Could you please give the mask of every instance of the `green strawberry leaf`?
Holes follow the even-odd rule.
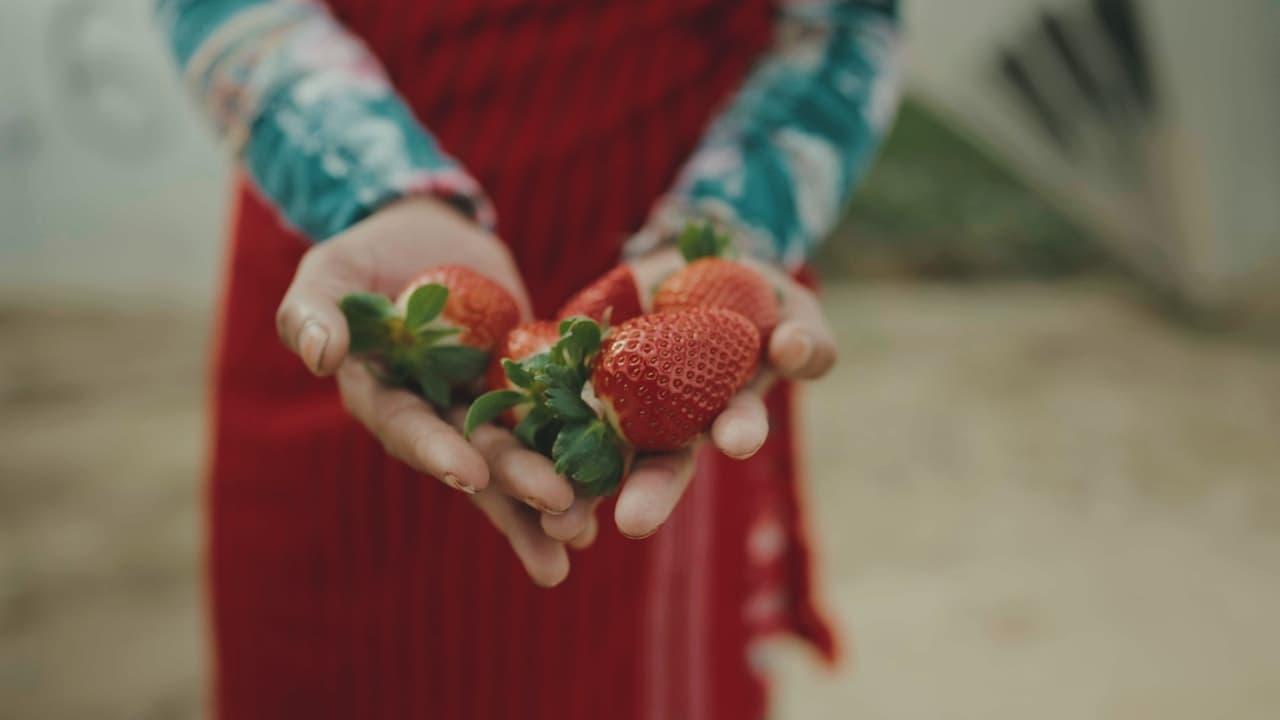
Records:
[[[489,353],[476,348],[459,345],[444,345],[433,347],[426,351],[426,360],[446,382],[452,385],[468,384],[482,375],[488,363]]]
[[[588,404],[582,400],[581,395],[566,387],[550,387],[546,393],[546,405],[559,419],[567,424],[588,421],[596,418],[596,414]]]
[[[380,359],[387,375],[395,381],[390,384],[397,386],[406,386],[413,387],[416,376],[422,363],[412,352],[400,346],[393,345],[385,352],[380,354]]]
[[[535,384],[540,383],[546,383],[546,375],[548,368],[554,367],[558,367],[552,359],[549,352],[544,352],[524,360],[519,363],[522,368],[532,377]]]
[[[692,262],[698,259],[716,257],[730,257],[732,253],[732,245],[728,234],[718,232],[710,222],[696,223],[691,222],[685,225],[677,240],[678,247],[682,255],[687,262]]]
[[[504,358],[501,365],[508,380],[518,387],[526,389],[531,389],[535,382],[533,374],[525,368],[523,364],[519,362]]]
[[[525,445],[549,457],[551,453],[551,447],[560,428],[560,424],[555,418],[553,413],[544,406],[535,404],[524,418],[519,422],[514,430],[514,434]]]
[[[436,371],[429,363],[425,363],[417,369],[414,376],[424,397],[435,407],[442,410],[449,407],[451,400],[451,389],[449,385]]]
[[[468,410],[464,423],[464,437],[469,438],[474,429],[480,425],[491,421],[503,412],[518,405],[533,401],[526,393],[513,390],[497,390],[482,395],[474,401]]]
[[[592,320],[585,318],[571,318],[561,323],[561,337],[552,347],[550,352],[553,360],[560,364],[575,368],[585,365],[585,361],[598,350],[602,339],[602,332],[600,326]]]
[[[539,380],[548,387],[564,388],[576,395],[581,393],[586,377],[585,373],[577,368],[550,364],[542,369],[538,376]]]
[[[553,418],[544,406],[535,404],[530,410],[517,424],[512,433],[527,447],[537,449],[536,435],[539,429]]]
[[[443,339],[459,334],[461,332],[461,328],[447,327],[420,326],[414,334],[418,341],[424,345],[433,345]]]
[[[551,456],[554,443],[563,425],[557,421],[551,421],[539,427],[535,435],[535,443],[534,448],[541,454],[547,457]]]
[[[582,494],[592,496],[608,494],[619,484],[623,470],[623,457],[615,435],[606,423],[599,420],[567,425],[560,431],[553,445],[552,454],[556,471],[573,479]]]
[[[340,302],[340,307],[347,321],[350,337],[349,351],[356,354],[366,353],[381,348],[388,342],[390,335],[388,321],[394,318],[397,314],[394,306],[387,297],[374,293],[352,293],[344,296]]]
[[[411,329],[415,330],[436,318],[444,308],[448,298],[449,292],[445,286],[437,283],[428,283],[415,289],[408,299],[406,315],[406,325]]]
[[[391,366],[379,359],[366,359],[363,364],[370,374],[382,384],[395,387],[400,387],[407,384],[408,376],[400,368]]]

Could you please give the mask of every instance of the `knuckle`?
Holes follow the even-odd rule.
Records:
[[[399,448],[403,446],[401,439],[408,433],[412,432],[414,428],[412,413],[414,408],[411,403],[403,401],[397,401],[381,411],[375,410],[371,425],[371,429],[384,445],[388,452],[395,454]]]
[[[278,308],[275,317],[277,334],[281,342],[288,347],[293,347],[293,339],[290,332],[290,327],[292,323],[293,309],[287,298]]]
[[[501,431],[491,425],[487,424],[475,428],[470,435],[469,442],[496,471],[503,454],[501,450],[503,440]]]
[[[296,277],[302,277],[323,268],[329,264],[334,256],[332,244],[317,244],[305,253],[299,263]]]
[[[491,464],[496,474],[506,485],[513,486],[525,485],[528,474],[521,471],[525,469],[522,455],[518,450],[508,449],[497,449],[491,456]]]
[[[448,442],[451,431],[437,423],[416,423],[411,444],[412,452],[415,458],[430,459],[443,442]]]
[[[345,411],[349,414],[363,420],[360,415],[360,408],[358,403],[355,398],[355,394],[349,383],[340,380],[338,384],[340,400]]]

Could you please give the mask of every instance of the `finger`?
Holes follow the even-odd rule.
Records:
[[[573,540],[583,534],[589,526],[594,516],[595,510],[601,501],[601,498],[577,498],[567,512],[559,515],[543,514],[541,518],[541,526],[545,534],[554,539],[566,542]]]
[[[769,338],[768,356],[770,364],[785,377],[796,379],[814,379],[828,372],[836,358],[836,344],[820,303],[814,293],[774,267],[751,261],[746,261],[772,281],[781,296],[781,321]]]
[[[717,416],[711,428],[711,439],[716,448],[730,457],[737,459],[745,459],[755,454],[767,439],[769,428],[768,418],[763,395],[772,382],[771,374],[766,372],[736,394],[730,401],[726,409]]]
[[[836,347],[832,334],[821,316],[806,315],[787,319],[775,329],[770,339],[768,356],[771,365],[786,377],[796,379],[814,379],[820,377],[830,370],[836,359]]]
[[[454,487],[470,494],[484,489],[489,483],[489,469],[479,453],[469,445],[453,427],[438,417],[424,401],[407,391],[383,386],[357,361],[347,361],[338,373],[338,383],[343,401],[349,412],[377,436],[389,453],[419,471],[437,478]]]
[[[589,516],[586,529],[568,543],[575,550],[585,550],[593,544],[598,534],[598,521],[594,513]]]
[[[650,456],[638,459],[619,496],[615,511],[615,523],[622,534],[633,539],[645,538],[655,533],[668,518],[686,489],[693,474],[694,456],[692,447],[674,453]]]
[[[343,295],[361,287],[360,271],[333,248],[321,246],[308,252],[300,263],[293,279],[277,311],[276,322],[279,335],[283,343],[301,358],[306,367],[314,374],[324,376],[336,372],[346,356],[349,340],[347,324],[339,308],[339,303]]]
[[[535,510],[555,515],[564,513],[569,510],[574,501],[574,491],[568,480],[555,472],[553,464],[545,457],[524,447],[514,435],[507,431],[487,423],[473,431],[470,437],[471,444],[487,462],[497,487],[507,495],[523,502]],[[450,419],[456,427],[461,427],[466,414],[464,409],[458,408],[450,412]]]
[[[507,539],[530,578],[537,584],[544,587],[555,587],[567,577],[569,570],[569,559],[563,543],[547,537],[538,525],[537,514],[510,498],[498,492],[489,491],[475,495],[475,502],[495,526]]]

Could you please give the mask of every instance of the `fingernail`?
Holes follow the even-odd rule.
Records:
[[[329,337],[328,331],[316,321],[307,321],[300,330],[298,344],[300,354],[304,362],[314,374],[319,374],[324,353]]]
[[[622,534],[629,539],[634,540],[641,540],[649,538],[653,535],[659,530],[661,526],[657,527],[647,533],[639,535],[629,535],[623,532]]]
[[[459,477],[452,473],[445,473],[442,479],[445,483],[458,490],[468,494],[475,494],[476,490],[470,485],[462,481]]]
[[[546,513],[550,513],[551,511],[536,499],[530,496],[523,497],[523,502],[534,510]]]
[[[531,495],[523,498],[525,504],[537,511],[551,515],[556,516],[565,514],[568,510],[556,510],[542,503]]]

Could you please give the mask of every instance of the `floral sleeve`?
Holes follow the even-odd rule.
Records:
[[[188,87],[231,150],[237,154],[257,188],[279,209],[286,221],[316,241],[338,233],[396,197],[426,193],[438,195],[490,228],[495,220],[492,206],[475,181],[435,142],[396,93],[378,62],[360,41],[341,27],[320,3],[303,0],[157,0],[158,14]]]
[[[804,261],[836,224],[845,203],[873,155],[897,107],[900,54],[897,0],[780,0],[776,48],[766,56],[720,116],[713,123],[683,169],[672,191],[657,204],[651,224],[658,232],[638,239],[638,245],[664,237],[689,218],[706,219],[733,229],[755,255],[793,267]]]

